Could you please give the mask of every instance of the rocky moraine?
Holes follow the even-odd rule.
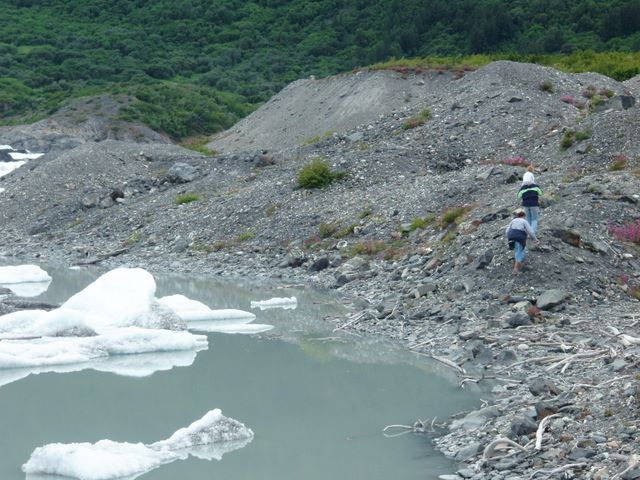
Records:
[[[457,461],[457,469],[444,479],[640,479],[640,247],[631,230],[640,223],[640,79],[621,83],[597,74],[569,74],[534,65],[498,61],[471,73],[367,71],[329,78],[296,81],[235,127],[213,139],[208,147],[220,153],[208,157],[185,149],[140,126],[118,124],[117,132],[104,117],[106,99],[100,99],[99,121],[72,126],[62,111],[42,125],[0,128],[0,143],[47,153],[0,179],[1,250],[4,255],[69,264],[136,265],[155,271],[181,271],[200,275],[253,276],[333,289],[352,307],[347,318],[328,318],[338,331],[382,335],[417,353],[434,358],[457,376],[461,387],[480,389],[486,401],[482,409],[415,427],[433,437],[440,450]],[[504,229],[517,203],[516,194],[526,167],[531,166],[544,193],[539,230],[540,246],[530,246],[523,274],[512,276],[513,259],[504,239]],[[301,189],[297,178],[303,167],[316,158],[341,174],[324,189]],[[5,298],[5,311],[22,305]],[[614,227],[628,225],[626,234]]]

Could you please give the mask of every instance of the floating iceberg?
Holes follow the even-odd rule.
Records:
[[[225,453],[244,447],[253,439],[253,432],[243,424],[234,419],[223,416],[219,409],[215,409],[190,425],[177,431],[168,439],[151,444],[116,442],[109,440],[102,440],[96,443],[50,444],[35,449],[27,462],[21,467],[29,479],[33,475],[58,475],[85,480],[133,479],[160,466],[192,455],[198,458],[220,460]]]
[[[103,275],[84,289],[71,297],[58,308],[51,311],[37,310],[23,310],[0,316],[0,386],[34,373],[57,371],[72,371],[90,368],[129,375],[123,371],[151,374],[156,371],[185,363],[170,358],[161,365],[142,365],[136,370],[136,359],[120,361],[127,367],[118,367],[118,362],[106,360],[121,356],[186,351],[195,353],[208,347],[207,336],[190,333],[189,328],[203,332],[246,333],[258,333],[271,329],[271,325],[250,324],[256,315],[239,310],[213,310],[201,303],[180,295],[165,297],[159,300],[155,297],[156,285],[152,275],[140,268],[118,268]],[[6,278],[41,278],[34,269],[28,277],[26,269],[21,277],[14,272]],[[6,372],[1,369],[11,369],[16,371]],[[81,368],[69,367],[78,364]],[[193,362],[192,356],[187,366]]]
[[[192,334],[186,330],[186,323],[167,307],[160,304],[155,297],[155,281],[149,273],[141,269],[130,269],[120,268],[107,273],[53,311],[33,310],[18,311],[0,317],[0,368],[32,368],[89,362],[111,356],[171,351],[192,350],[197,351],[208,347],[206,336]]]
[[[293,309],[297,308],[297,300],[295,296],[290,297],[277,297],[266,300],[260,301],[251,301],[251,308],[259,308],[262,310],[274,308],[289,309]]]
[[[6,266],[0,267],[0,284],[11,284],[37,282],[46,282],[51,281],[51,278],[46,271],[35,265],[20,265],[18,266]]]
[[[0,286],[8,288],[16,295],[24,297],[33,297],[39,295],[47,290],[51,282],[51,278],[46,271],[35,265],[22,265],[18,266],[8,266],[0,267]]]
[[[189,328],[195,331],[211,333],[243,334],[255,334],[264,332],[273,329],[273,325],[248,323],[228,323],[216,321],[202,321],[200,322],[190,323]]]
[[[172,310],[182,319],[187,322],[189,329],[204,332],[213,332],[235,334],[251,334],[260,333],[272,329],[273,325],[257,324],[250,323],[257,317],[252,313],[234,309],[225,309],[213,310],[204,304],[181,295],[173,295],[160,298],[159,302]]]
[[[178,294],[179,295],[166,296],[159,299],[160,303],[168,307],[172,310],[181,318],[187,322],[192,322],[208,320],[215,320],[217,321],[230,320],[234,323],[239,323],[242,319],[246,324],[252,321],[257,317],[252,313],[234,309],[226,309],[212,310],[206,305],[200,302]]]

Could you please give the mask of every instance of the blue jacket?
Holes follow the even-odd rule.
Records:
[[[543,194],[542,190],[540,188],[537,184],[530,184],[526,185],[522,185],[519,190],[517,194],[517,198],[522,200],[522,206],[526,207],[530,207],[539,206],[538,200],[539,196]]]

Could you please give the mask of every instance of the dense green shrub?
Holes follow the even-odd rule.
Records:
[[[300,187],[308,189],[319,188],[324,188],[330,185],[333,181],[342,177],[344,173],[338,172],[333,172],[330,167],[329,163],[320,158],[316,158],[302,168],[298,175],[298,182]]]

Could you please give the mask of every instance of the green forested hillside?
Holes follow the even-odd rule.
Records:
[[[127,115],[142,119],[177,138],[227,127],[254,105],[270,97],[286,83],[311,74],[322,76],[400,57],[499,53],[524,55],[558,53],[567,54],[580,50],[635,52],[640,49],[640,0],[278,0],[0,0],[0,113],[6,122],[41,115],[58,107],[65,98],[105,91],[116,91],[135,95],[142,101]],[[635,55],[631,66],[619,70],[621,77],[638,73],[640,61]]]

